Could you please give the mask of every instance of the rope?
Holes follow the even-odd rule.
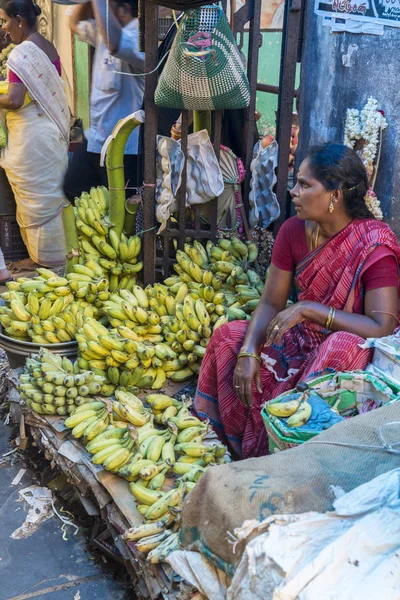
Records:
[[[63,524],[62,528],[63,534],[63,539],[66,540],[66,532],[65,527],[67,526],[71,526],[75,528],[75,532],[74,535],[78,534],[79,529],[80,528],[76,525],[70,520],[58,513],[55,507],[53,497],[51,500],[51,504],[53,511],[57,517],[61,520]]]
[[[344,442],[335,442],[315,440],[311,440],[306,444],[321,444],[332,445],[342,447],[347,447],[360,449],[364,448],[378,450],[383,450],[388,453],[393,454],[400,455],[400,450],[395,450],[393,446],[400,446],[400,441],[389,444],[384,437],[383,432],[383,428],[392,425],[396,425],[400,426],[400,422],[390,422],[383,425],[379,427],[379,435],[382,442],[382,446],[375,445],[355,444]]]
[[[107,169],[110,171],[120,169],[124,169],[124,165],[120,165],[112,167],[107,166]]]
[[[154,230],[158,227],[156,226],[158,225],[154,226],[148,229],[144,230],[141,231],[136,233],[136,235],[141,235],[147,232],[149,232]]]

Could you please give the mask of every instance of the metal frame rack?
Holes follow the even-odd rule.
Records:
[[[178,223],[169,221],[167,226],[160,235],[155,232],[155,196],[156,166],[155,143],[157,132],[158,114],[154,99],[158,77],[156,68],[158,43],[157,24],[157,6],[150,2],[144,2],[144,33],[145,69],[146,73],[155,72],[146,77],[145,96],[144,157],[144,245],[144,284],[154,283],[158,272],[167,277],[175,260],[176,251],[173,241],[182,249],[186,238],[207,239],[215,240],[217,230],[217,201],[211,201],[206,205],[195,207],[194,225],[189,226],[186,220],[186,168],[183,173],[182,183],[178,196]],[[250,178],[249,169],[252,157],[254,138],[256,98],[256,90],[280,93],[277,124],[277,135],[280,146],[278,173],[277,192],[282,214],[279,224],[285,219],[287,198],[288,162],[293,101],[296,94],[295,85],[296,63],[299,59],[299,41],[301,29],[301,18],[302,0],[287,0],[285,23],[283,34],[281,69],[279,89],[262,89],[262,85],[257,83],[258,57],[262,39],[260,31],[261,0],[246,0],[245,4],[231,18],[232,27],[240,48],[244,46],[244,30],[248,31],[247,70],[250,87],[253,91],[250,104],[246,111],[243,126],[243,157],[247,175],[244,184],[243,202],[247,213]],[[222,112],[213,113],[211,138],[218,158],[221,140],[222,124]],[[185,156],[187,150],[188,118],[187,110],[182,112],[182,149]],[[207,211],[207,223],[202,217],[203,211]],[[224,0],[222,4],[226,12],[228,0]],[[231,9],[236,3],[231,1],[230,5]]]

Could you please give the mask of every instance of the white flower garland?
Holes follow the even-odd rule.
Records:
[[[365,142],[360,152],[360,155],[366,169],[369,177],[373,174],[374,162],[376,157],[380,140],[380,134],[388,125],[384,116],[378,109],[378,103],[374,98],[370,97],[361,112],[356,109],[348,109],[346,113],[346,118],[344,136],[344,144],[353,149],[359,139]],[[383,219],[383,215],[380,207],[380,203],[372,189],[370,188],[367,193],[365,200],[369,209],[377,219]]]

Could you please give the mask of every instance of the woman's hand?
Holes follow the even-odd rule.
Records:
[[[266,332],[266,345],[276,344],[280,342],[285,332],[306,319],[304,312],[305,305],[303,302],[299,302],[291,305],[289,307],[277,314],[275,318],[270,323]]]
[[[238,359],[236,365],[234,373],[233,384],[234,389],[240,401],[247,407],[252,407],[252,387],[254,380],[256,384],[257,389],[260,393],[262,392],[260,363],[256,358],[244,356]]]

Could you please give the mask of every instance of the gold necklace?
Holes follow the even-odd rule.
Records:
[[[318,224],[315,238],[314,247],[315,250],[318,246],[319,236],[320,231],[320,227]]]

